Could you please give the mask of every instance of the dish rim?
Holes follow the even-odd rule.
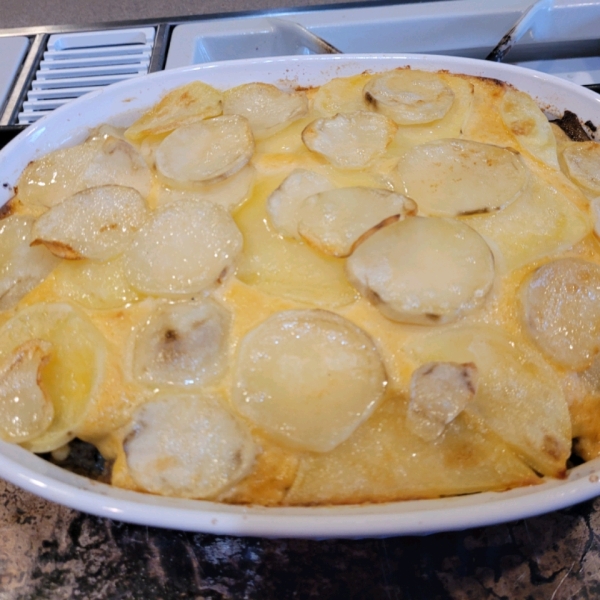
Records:
[[[538,486],[427,500],[417,500],[355,506],[297,507],[238,506],[206,501],[163,497],[120,489],[73,474],[17,446],[0,441],[0,477],[43,498],[95,515],[143,525],[217,534],[270,537],[320,538],[365,537],[425,534],[496,524],[546,513],[587,500],[600,494],[600,459],[593,460],[571,470],[566,480],[548,480]],[[409,54],[358,54],[354,55],[317,55],[248,59],[190,66],[134,78],[88,94],[60,108],[29,127],[0,151],[0,206],[10,198],[19,173],[29,161],[53,149],[81,142],[93,127],[102,123],[123,124],[157,101],[166,91],[200,77],[208,83],[225,87],[259,80],[291,86],[323,83],[331,78],[372,70],[384,70],[407,65],[428,70],[441,70],[502,80],[533,95],[548,109],[559,111],[569,108],[584,121],[600,122],[600,95],[553,76],[510,65],[456,57]]]

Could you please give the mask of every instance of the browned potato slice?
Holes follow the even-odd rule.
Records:
[[[317,119],[307,126],[302,133],[303,142],[312,151],[321,154],[332,164],[342,168],[357,169],[364,168],[376,158],[383,154],[392,140],[397,128],[393,121],[382,115],[366,111],[358,111],[350,113],[342,113],[330,118]]]
[[[241,341],[236,362],[232,400],[236,409],[275,439],[288,446],[318,452],[327,452],[341,443],[369,416],[383,395],[387,383],[385,370],[375,344],[365,332],[351,322],[333,313],[320,310],[296,310],[276,313],[246,335]]]
[[[40,435],[49,427],[54,415],[54,406],[40,386],[41,376],[41,370],[50,358],[51,344],[42,340],[30,340],[17,347],[0,365],[0,438],[10,442],[21,443],[27,441]]]
[[[595,195],[600,194],[600,144],[596,142],[591,141],[589,142],[581,142],[570,144],[565,148],[562,155],[565,163],[568,175],[580,186],[585,190]]]
[[[207,201],[184,200],[164,206],[154,212],[134,237],[131,245],[124,256],[126,277],[133,287],[147,294],[170,296],[179,296],[202,291],[222,281],[232,268],[242,248],[242,236],[231,216],[224,208]]]
[[[467,225],[459,221],[430,217],[412,217],[388,226],[376,232],[360,245],[348,259],[346,267],[350,280],[365,297],[372,301],[385,316],[395,321],[427,325],[435,325],[450,322],[479,306],[483,303],[493,284],[495,272],[492,252],[482,237]]]
[[[204,393],[197,395],[173,395],[163,394],[143,405],[136,412],[124,442],[127,464],[134,481],[145,490],[156,494],[192,498],[210,498],[222,492],[251,471],[258,450],[246,426],[226,409],[220,397]]]
[[[412,373],[410,388],[410,399],[407,415],[407,424],[418,436],[427,441],[432,441],[438,438],[444,431],[447,425],[457,417],[474,397],[477,387],[478,370],[475,364],[471,363],[460,364],[452,362],[431,362],[423,365]]]
[[[93,136],[81,145],[54,151],[30,163],[23,172],[18,183],[18,197],[20,201],[29,206],[43,209],[53,207],[74,194],[88,188],[106,185],[119,185],[134,188],[145,198],[149,195],[152,184],[152,175],[144,159],[137,149],[126,141],[110,135]]]
[[[385,401],[365,423],[345,442],[327,454],[312,454],[302,457],[297,477],[284,502],[290,505],[340,504],[355,504],[436,497],[504,489],[537,483],[541,481],[504,442],[469,415],[462,413],[448,425],[445,434],[434,443],[423,440],[413,432],[406,422],[407,405],[403,398],[394,398]]]
[[[543,162],[555,169],[559,168],[557,152],[557,143],[549,121],[530,95],[507,86],[500,107],[500,113],[505,124],[516,137],[522,146]]]
[[[482,143],[459,139],[442,139],[413,147],[403,157],[397,165],[404,184],[406,194],[415,200],[422,214],[441,216],[458,216],[497,211],[507,206],[515,200],[527,182],[527,171],[518,154],[509,149]]]
[[[222,94],[214,88],[204,83],[196,81],[173,90],[128,128],[125,134],[128,138],[137,141],[146,136],[168,132],[182,126],[192,124],[208,118],[220,115],[222,111]]]
[[[115,185],[107,185],[81,191],[68,198],[42,215],[35,223],[32,229],[32,245],[44,244],[53,254],[61,258],[72,259],[88,258],[101,261],[109,259],[121,253],[129,244],[133,233],[138,230],[147,217],[148,212],[144,200],[136,189]]]
[[[199,302],[188,302],[176,304],[159,305],[152,311],[139,330],[135,333],[132,352],[132,371],[135,378],[143,383],[154,386],[167,384],[186,387],[207,385],[219,378],[227,368],[228,352],[228,338],[232,317],[228,310],[212,301],[206,300]]]
[[[288,93],[271,84],[259,83],[249,83],[228,90],[224,93],[223,114],[240,115],[248,119],[254,135],[261,137],[267,136],[287,126],[297,119],[306,115],[308,111],[308,102],[304,93],[298,92]]]
[[[12,215],[0,221],[0,310],[7,310],[13,306],[30,291],[45,279],[48,274],[55,268],[60,261],[44,247],[31,248],[30,243],[32,227],[35,221],[33,217],[18,215]]]
[[[386,225],[416,213],[418,207],[411,199],[388,190],[363,187],[352,187],[321,192],[306,199],[299,208],[298,232],[310,244],[326,254],[341,257],[349,256],[358,244],[375,231]]]
[[[525,282],[522,289],[523,314],[526,330],[545,355],[563,367],[578,370],[588,367],[600,350],[600,265],[577,258],[563,258],[547,263],[535,271]]]
[[[385,115],[401,125],[411,125],[431,122],[443,118],[450,109],[454,100],[454,92],[437,74],[428,72],[407,70],[396,70],[373,76],[365,86],[364,91],[365,100],[369,103],[379,112]]]
[[[567,460],[571,451],[571,421],[568,406],[558,378],[553,370],[542,358],[520,338],[514,339],[502,330],[489,326],[458,327],[433,333],[408,345],[406,349],[418,362],[447,361],[476,364],[479,372],[477,391],[474,397],[465,407],[463,412],[483,420],[487,426],[505,441],[525,462],[539,473],[554,477],[562,477],[565,473]]]
[[[243,117],[236,115],[227,115],[178,128],[166,137],[157,148],[155,155],[156,166],[158,173],[168,185],[184,186],[200,182],[210,182],[231,176],[240,170],[249,162],[254,150],[254,141],[248,121]]]

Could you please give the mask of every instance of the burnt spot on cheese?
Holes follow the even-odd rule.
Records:
[[[165,334],[164,338],[167,343],[171,343],[176,342],[179,338],[179,337],[176,331],[172,329],[168,329],[165,333]]]
[[[441,317],[441,315],[433,313],[425,313],[425,317],[430,321],[435,323],[440,321]]]
[[[79,260],[83,258],[80,253],[69,245],[65,243],[54,241],[35,239],[30,244],[30,246],[44,245],[51,253],[60,258],[68,260]]]

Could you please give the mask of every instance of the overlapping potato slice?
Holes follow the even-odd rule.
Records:
[[[16,214],[0,220],[0,310],[6,310],[12,307],[25,295],[46,278],[49,273],[55,268],[59,260],[46,249],[41,247],[35,248],[30,247],[31,232],[34,222],[34,218]]]
[[[150,192],[152,184],[152,174],[144,159],[137,149],[126,141],[110,135],[104,136],[93,136],[81,145],[57,150],[29,164],[22,173],[18,183],[18,199],[26,205],[41,209],[53,207],[74,194],[88,188],[107,185],[119,185],[136,189],[145,199]]]
[[[291,505],[355,504],[435,497],[503,489],[537,483],[540,479],[496,435],[482,427],[471,415],[463,413],[449,424],[443,436],[434,443],[423,440],[413,432],[406,422],[407,403],[401,398],[392,398],[384,402],[369,419],[347,440],[329,453],[307,455],[302,458],[295,481],[283,503]]]
[[[198,122],[202,120],[220,115],[222,111],[222,95],[220,91],[200,81],[196,81],[173,90],[166,95],[155,105],[130,126],[125,133],[127,138],[137,141],[148,135],[154,135],[171,131],[179,127]]]
[[[223,102],[223,114],[240,115],[248,119],[254,136],[263,137],[269,135],[289,125],[294,121],[308,114],[308,101],[305,94],[301,92],[288,93],[271,84],[259,83],[247,83],[228,90],[224,93]]]
[[[148,294],[175,296],[198,292],[207,289],[222,280],[232,268],[242,248],[242,236],[231,216],[224,208],[207,201],[183,200],[157,209],[136,234],[125,256],[125,275],[133,287]]]
[[[84,307],[94,309],[108,309],[120,307],[132,302],[139,300],[140,294],[129,283],[125,277],[123,255],[104,262],[83,260],[79,261],[62,261],[53,273],[53,287],[57,297],[73,300]]]
[[[267,199],[267,210],[270,221],[278,232],[286,237],[300,239],[301,237],[298,231],[298,223],[300,216],[300,208],[307,197],[333,189],[333,185],[327,177],[319,173],[303,169],[295,169]]]
[[[20,443],[33,439],[41,434],[49,427],[54,415],[54,406],[40,386],[42,368],[49,360],[51,348],[51,344],[42,340],[30,340],[17,347],[0,365],[0,439],[11,442]]]
[[[192,498],[209,498],[223,491],[249,473],[252,468],[258,450],[246,426],[226,409],[221,397],[203,393],[198,395],[163,394],[143,405],[136,411],[127,436],[124,441],[127,464],[134,481],[146,491],[162,495]]]
[[[208,201],[222,206],[231,211],[235,210],[250,197],[256,177],[256,169],[249,163],[235,174],[222,180],[212,183],[197,183],[188,189],[177,189],[162,187],[158,190],[157,199],[157,205],[161,206],[181,200],[199,199]]]
[[[333,117],[318,119],[309,124],[302,132],[302,139],[304,143],[311,151],[321,154],[332,164],[342,168],[357,169],[364,168],[376,158],[383,154],[391,142],[396,131],[396,125],[388,118],[382,115],[366,111],[358,111],[350,113],[339,113]]]
[[[382,397],[387,383],[385,370],[377,349],[370,337],[353,323],[331,312],[319,310],[296,310],[276,313],[247,334],[240,343],[236,361],[232,401],[238,411],[279,442],[292,447],[319,452],[328,452],[347,438],[368,417]]]
[[[478,373],[475,363],[460,364],[453,362],[431,362],[423,365],[413,372],[410,385],[410,398],[407,414],[407,423],[414,433],[426,441],[433,441],[441,436],[447,425],[453,421],[463,410],[476,394]]]
[[[566,368],[580,370],[590,366],[594,358],[600,351],[600,265],[578,258],[563,258],[546,263],[531,274],[523,284],[522,291],[523,316],[526,330],[543,353],[553,361]]]
[[[478,387],[474,398],[464,407],[464,412],[478,416],[536,471],[542,474],[557,477],[564,475],[571,448],[571,423],[567,404],[557,376],[549,365],[521,339],[513,339],[503,331],[490,326],[473,326],[436,332],[410,344],[406,349],[419,362],[443,361],[470,362],[476,364],[479,372]]]
[[[33,246],[42,244],[58,257],[68,259],[78,259],[85,258],[102,261],[107,260],[121,253],[129,244],[133,233],[138,230],[149,214],[144,199],[136,189],[115,185],[107,185],[87,189],[77,193],[47,211],[34,223],[31,234]]]
[[[566,166],[567,173],[571,179],[589,193],[596,195],[600,194],[600,144],[596,142],[591,141],[589,142],[581,142],[570,144],[563,151],[562,157]]]
[[[434,217],[412,217],[380,229],[359,245],[347,261],[347,272],[351,281],[363,295],[373,302],[385,316],[395,321],[426,325],[437,325],[455,320],[483,303],[493,284],[495,272],[492,252],[482,237],[470,227],[459,221]]]
[[[553,168],[558,169],[557,143],[549,121],[532,97],[525,93],[508,86],[505,91],[500,106],[500,114],[505,124],[516,137],[521,145],[539,159]]]
[[[49,452],[64,445],[76,436],[77,429],[83,422],[103,379],[107,352],[105,340],[86,315],[72,305],[65,303],[39,303],[21,310],[0,328],[0,361],[7,361],[22,345],[34,340],[49,344],[49,360],[40,370],[39,385],[53,405],[54,416],[50,425],[43,432],[24,443],[25,447],[36,453]]]
[[[378,229],[408,216],[416,214],[417,206],[413,200],[385,189],[361,187],[341,188],[319,193],[308,198],[299,206],[298,232],[308,243],[325,253],[340,257],[345,257],[351,254],[356,246]]]
[[[497,211],[506,207],[516,199],[527,182],[527,170],[517,154],[506,148],[460,139],[442,139],[413,147],[399,160],[398,167],[407,195],[416,201],[422,214],[441,216],[458,216]]]
[[[254,142],[249,123],[245,118],[237,115],[226,115],[178,128],[166,137],[159,145],[155,153],[155,160],[157,172],[168,185],[176,187],[202,182],[213,182],[233,175],[248,163],[254,151]]]
[[[373,76],[365,86],[364,91],[365,100],[373,106],[375,110],[385,115],[401,125],[409,125],[427,123],[443,118],[451,107],[454,100],[454,94],[451,88],[436,74],[423,71],[414,71],[410,69],[401,69],[387,72]]]
[[[157,305],[143,324],[134,335],[132,351],[132,375],[139,381],[149,385],[202,386],[212,383],[222,375],[228,366],[228,339],[232,316],[227,309],[213,301],[205,300],[201,301]]]
[[[469,216],[466,222],[494,245],[494,249],[499,253],[497,266],[499,270],[512,270],[533,261],[568,248],[583,239],[592,230],[592,221],[564,192],[550,182],[533,175],[518,200],[497,213]]]
[[[358,75],[347,77],[334,78],[322,85],[317,89],[312,102],[313,110],[326,116],[333,116],[339,113],[351,113],[351,112],[368,110],[368,105],[364,98],[363,91],[364,86],[369,80],[372,75],[364,73]]]

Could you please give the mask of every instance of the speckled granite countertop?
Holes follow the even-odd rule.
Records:
[[[523,598],[537,600],[600,599],[600,499],[536,518],[462,532],[438,534],[425,537],[322,541],[257,539],[197,534],[130,525],[89,516],[43,500],[0,480],[0,600],[49,599],[238,599],[275,600],[313,598],[320,600],[357,598],[407,600]]]

